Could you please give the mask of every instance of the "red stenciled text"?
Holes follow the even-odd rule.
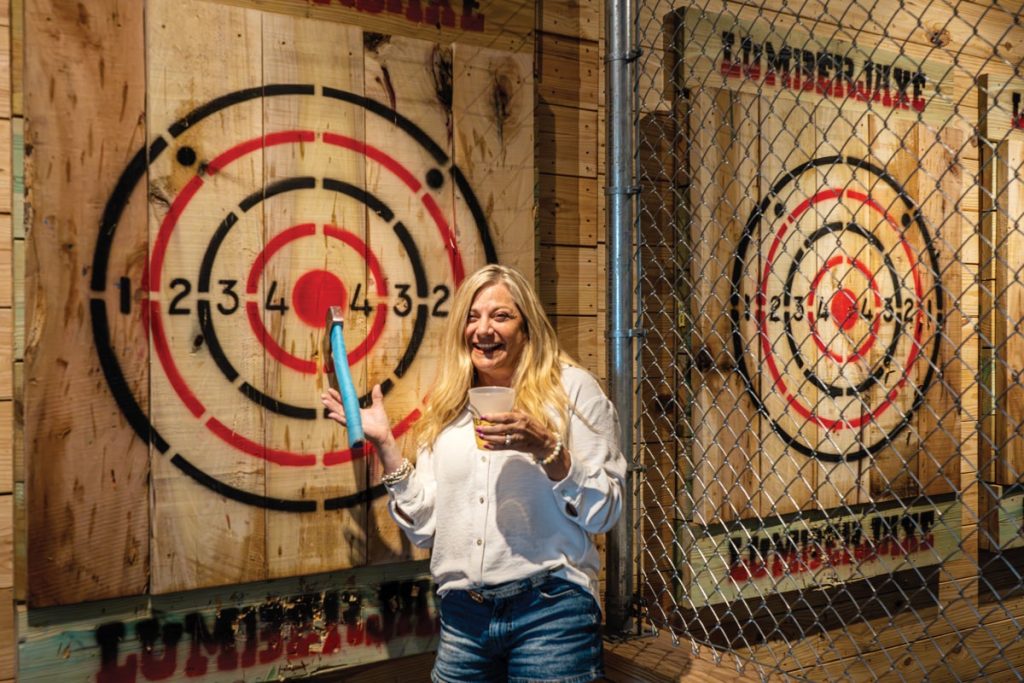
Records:
[[[810,92],[824,97],[878,104],[885,107],[923,112],[928,104],[924,95],[928,80],[924,73],[870,60],[859,65],[850,57],[844,54],[810,50],[784,45],[777,46],[770,42],[759,43],[746,36],[738,36],[732,32],[722,32],[722,57],[719,71],[726,78],[738,78],[795,91]]]
[[[402,16],[411,23],[430,25],[439,28],[455,28],[457,24],[461,30],[467,31],[482,32],[485,26],[485,16],[478,12],[480,5],[479,0],[462,0],[458,13],[450,0],[310,0],[315,5],[329,5],[340,6],[371,14],[387,13]]]
[[[110,622],[95,628],[95,637],[100,650],[101,669],[96,676],[97,683],[128,683],[165,680],[174,677],[201,678],[209,673],[242,670],[263,665],[279,664],[314,656],[339,656],[345,648],[379,646],[402,637],[432,637],[439,632],[439,621],[428,600],[432,587],[428,580],[383,583],[379,589],[380,613],[363,616],[363,599],[356,593],[330,591],[267,601],[259,605],[222,608],[214,614],[196,612],[186,614],[183,620],[161,619],[157,616],[134,623],[134,635],[124,622]],[[120,652],[125,645],[132,651],[126,655]],[[137,643],[131,646],[132,635]]]
[[[769,577],[774,579],[816,571],[821,568],[875,562],[885,558],[901,558],[933,548],[935,515],[934,509],[889,516],[881,515],[871,518],[867,526],[858,521],[834,522],[768,535],[754,534],[748,537],[730,537],[729,542],[729,574],[734,582],[740,583]]]

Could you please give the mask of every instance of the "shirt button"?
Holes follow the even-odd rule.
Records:
[[[485,502],[485,498],[482,496],[479,499],[479,501],[482,505]]]
[[[484,456],[481,457],[481,462],[486,462],[486,457]]]
[[[481,546],[483,542],[482,539],[477,539],[476,544],[479,546]]]

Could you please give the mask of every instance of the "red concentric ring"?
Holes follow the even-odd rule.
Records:
[[[246,313],[251,328],[261,344],[273,358],[283,365],[303,374],[316,374],[319,369],[315,361],[298,357],[284,349],[264,326],[258,301],[248,300],[246,304]],[[315,235],[317,227],[313,224],[307,223],[288,228],[275,236],[255,259],[247,277],[246,292],[250,296],[258,294],[260,277],[267,263],[281,248],[295,240]],[[388,295],[386,281],[379,261],[364,241],[355,234],[333,225],[325,225],[322,232],[325,236],[338,240],[355,250],[364,259],[374,280],[376,294],[383,299]],[[366,336],[348,355],[350,366],[361,360],[371,351],[383,332],[386,322],[388,306],[382,303],[375,307],[371,329]],[[330,372],[330,363],[324,362],[324,371]]]
[[[909,373],[921,350],[921,335],[923,328],[923,289],[913,252],[896,222],[883,207],[867,195],[853,190],[833,189],[822,190],[800,203],[786,218],[776,235],[769,250],[763,270],[757,298],[756,319],[766,362],[776,389],[794,411],[807,420],[832,431],[857,428],[876,420],[892,405],[909,378]],[[789,389],[777,366],[767,328],[767,318],[763,302],[768,300],[767,288],[772,266],[787,230],[810,208],[823,201],[840,199],[844,196],[873,209],[884,217],[889,226],[895,231],[907,257],[913,275],[915,292],[918,302],[913,341],[905,364],[900,370],[900,376],[896,385],[879,405],[869,412],[851,420],[836,420],[818,416]]]

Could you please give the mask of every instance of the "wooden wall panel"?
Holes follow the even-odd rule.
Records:
[[[27,189],[34,210],[26,263],[25,443],[30,454],[27,477],[29,601],[35,605],[66,603],[144,592],[149,578],[148,445],[138,440],[106,386],[97,357],[81,352],[94,346],[90,314],[116,295],[90,291],[89,263],[96,244],[96,232],[111,185],[145,139],[144,112],[145,80],[141,4],[120,2],[116,12],[82,10],[46,0],[26,2],[27,82],[54,84],[26,93],[26,129],[33,153],[26,160]],[[136,204],[134,212],[122,216],[121,228],[134,234],[133,248],[111,254],[110,267],[121,273],[140,268],[139,254],[146,254],[145,204]],[[129,324],[108,326],[113,341],[121,347],[144,349],[144,336],[137,314]],[[145,351],[141,361],[126,370],[124,392],[147,386]],[[80,35],[86,29],[92,40],[51,41],[53,35]]]

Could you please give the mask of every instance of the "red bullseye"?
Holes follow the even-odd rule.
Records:
[[[854,327],[859,319],[859,315],[857,307],[857,298],[851,290],[844,288],[836,293],[832,298],[830,302],[830,307],[831,313],[837,325],[844,331],[848,331]]]
[[[347,300],[347,294],[344,286],[340,279],[332,273],[324,270],[314,270],[304,274],[299,278],[294,286],[292,299],[293,307],[297,315],[307,324],[316,328],[324,328],[327,310],[332,306],[344,306]]]
[[[853,328],[862,317],[858,309],[858,298],[849,288],[842,288],[833,295],[829,301],[829,311],[835,324],[841,331],[846,332]],[[866,278],[873,297],[874,304],[877,309],[881,304],[880,291],[873,274],[859,259],[842,256],[836,256],[829,260],[812,281],[806,301],[809,308],[813,310],[813,306],[817,293],[817,288],[825,274],[834,268],[844,265],[850,265],[858,271]],[[849,363],[862,358],[872,347],[877,339],[880,319],[877,315],[871,323],[864,343],[851,354],[846,355],[832,351],[818,333],[814,314],[809,309],[807,317],[813,341],[820,351],[839,363]]]

